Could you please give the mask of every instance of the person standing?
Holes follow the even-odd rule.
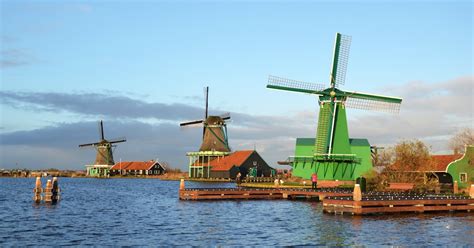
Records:
[[[312,185],[312,189],[316,190],[317,186],[317,182],[318,178],[316,173],[313,173],[311,176]]]
[[[236,176],[236,182],[239,187],[241,183],[241,174],[239,171],[238,174]]]

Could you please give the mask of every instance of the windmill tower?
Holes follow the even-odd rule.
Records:
[[[205,111],[203,119],[184,122],[180,123],[180,127],[196,125],[202,125],[203,129],[202,142],[198,152],[188,152],[187,155],[190,159],[189,166],[189,177],[209,177],[209,166],[207,165],[207,172],[204,168],[212,159],[230,154],[231,150],[228,143],[227,128],[225,121],[231,118],[229,113],[219,116],[209,116],[208,109],[208,103],[209,87],[205,87],[204,91],[205,95]]]
[[[314,84],[273,76],[269,76],[267,88],[311,94],[319,96],[319,114],[316,138],[298,138],[295,151],[295,156],[288,159],[293,167],[293,174],[300,177],[309,178],[311,174],[316,172],[319,178],[325,180],[353,180],[372,168],[370,144],[366,139],[353,139],[349,138],[346,114],[346,107],[369,110],[376,110],[398,113],[402,100],[401,98],[339,90],[339,86],[344,85],[351,40],[351,37],[337,33],[335,40],[334,50],[328,88],[320,84]]]
[[[90,176],[105,177],[109,175],[109,171],[111,167],[115,164],[113,157],[113,148],[115,147],[114,143],[121,143],[126,141],[125,137],[111,140],[106,140],[104,134],[103,122],[102,119],[99,123],[99,131],[100,139],[98,142],[82,144],[78,147],[94,147],[97,151],[96,157],[95,161],[93,165],[86,165],[87,171],[87,175]]]

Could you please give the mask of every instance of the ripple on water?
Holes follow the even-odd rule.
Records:
[[[34,185],[34,179],[16,178],[0,178],[0,243],[5,246],[48,245],[122,245],[129,246],[172,245],[219,246],[223,245],[250,246],[260,245],[275,246],[307,245],[342,246],[378,245],[397,246],[463,246],[473,244],[474,228],[474,216],[466,214],[427,214],[376,216],[367,217],[335,216],[323,214],[321,204],[316,202],[275,200],[271,201],[220,201],[198,202],[178,201],[178,192],[179,182],[169,181],[134,179],[114,179],[108,180],[76,178],[60,178],[63,199],[58,205],[32,205],[32,189]],[[187,187],[232,187],[232,184],[210,184],[190,182]]]

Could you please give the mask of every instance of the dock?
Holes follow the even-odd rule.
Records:
[[[326,213],[341,214],[360,215],[394,213],[415,212],[419,213],[441,211],[461,211],[474,212],[474,184],[470,186],[469,196],[452,194],[425,194],[409,192],[372,192],[362,193],[359,184],[355,184],[354,190],[338,188],[320,188],[316,189],[298,188],[247,188],[243,187],[233,188],[185,188],[184,180],[181,180],[179,192],[179,200],[186,200],[250,200],[305,199],[316,199],[322,201],[323,205],[323,211]]]
[[[327,197],[334,196],[334,197],[351,196],[353,191],[334,188],[325,188],[313,190],[314,189],[294,188],[217,188],[187,188],[179,190],[179,200],[230,200],[235,199],[250,200],[263,199],[269,200],[276,199],[297,199],[301,198],[306,199],[316,199],[321,200]]]
[[[360,200],[354,200],[354,196],[328,197],[323,200],[323,211],[327,213],[340,214],[360,215],[377,214],[392,213],[413,212],[420,213],[434,211],[461,211],[474,212],[474,199],[467,196],[455,195],[429,194],[399,193],[379,192],[370,192],[372,193],[363,194]]]

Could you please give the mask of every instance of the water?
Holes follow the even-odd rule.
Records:
[[[241,201],[218,201],[198,202],[178,200],[179,182],[153,179],[106,179],[60,178],[59,184],[62,189],[62,201],[56,205],[36,205],[32,202],[34,178],[0,178],[0,246],[51,245],[127,245],[152,246],[163,245],[232,246],[322,245],[329,246],[363,245],[430,246],[434,245],[451,246],[474,246],[474,214],[462,213],[395,215],[363,217],[343,216],[335,216],[322,213],[322,205],[318,202],[279,200]],[[187,182],[187,187],[232,187],[232,184],[211,184]]]

